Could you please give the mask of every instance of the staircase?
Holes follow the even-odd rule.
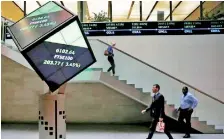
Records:
[[[224,113],[224,106],[223,102],[218,101],[207,95],[203,92],[197,90],[191,86],[173,77],[171,77],[162,71],[153,67],[139,60],[120,50],[118,45],[114,51],[115,55],[116,75],[118,76],[113,77],[114,79],[109,78],[105,78],[110,75],[102,73],[100,79],[105,81],[107,85],[109,85],[119,90],[123,94],[147,106],[150,102],[151,91],[151,87],[156,83],[160,84],[161,88],[161,93],[165,96],[166,102],[166,114],[173,119],[177,120],[177,114],[174,110],[180,106],[180,99],[182,95],[181,91],[183,86],[188,86],[190,92],[194,94],[198,98],[199,102],[197,107],[192,115],[192,127],[204,133],[223,133],[224,125],[224,121],[223,117]],[[88,39],[91,45],[97,60],[97,63],[92,66],[95,67],[102,67],[104,72],[106,72],[109,66],[106,56],[102,55],[104,51],[107,47],[107,43],[100,41],[102,40]],[[118,89],[119,83],[122,83],[124,85]],[[132,92],[129,88],[130,86],[136,90]],[[129,87],[126,87],[125,87],[128,83]],[[115,79],[120,82],[116,82]]]
[[[115,55],[116,73],[117,76],[112,76],[106,72],[109,65],[107,59],[103,54],[104,50],[107,48],[107,44],[98,40],[88,39],[92,47],[97,60],[97,62],[84,72],[73,79],[69,82],[84,81],[98,81],[128,97],[146,106],[152,101],[150,90],[151,91],[152,84],[157,83],[161,85],[161,93],[165,96],[166,100],[165,111],[167,116],[177,121],[177,115],[175,111],[175,108],[179,107],[179,102],[181,94],[181,88],[184,86],[188,86],[190,90],[199,100],[199,106],[195,111],[192,118],[192,128],[193,128],[203,133],[223,133],[223,129],[224,121],[223,122],[224,109],[223,104],[214,100],[183,83],[171,78],[141,62],[131,57],[127,54],[123,52],[118,49],[114,50]],[[14,46],[8,47],[7,44],[3,44],[2,51],[2,55],[6,56],[11,59],[33,70],[23,57],[18,52]],[[216,128],[220,126],[220,129]]]
[[[112,76],[108,73],[104,72],[101,72],[100,79],[101,82],[106,85],[112,88],[126,96],[146,106],[146,107],[151,103],[152,99],[150,92],[144,92],[143,93],[142,88],[135,88],[135,85],[131,84],[127,84],[127,81],[125,80],[120,80],[119,81],[118,76]],[[215,129],[215,126],[213,125],[207,125],[207,122],[205,121],[199,121],[199,118],[197,117],[192,117],[191,122],[192,120],[192,128],[193,128],[203,133],[223,133],[223,130],[221,129]],[[165,111],[166,115],[170,117],[175,120],[177,120],[178,116],[177,117],[176,111],[174,105],[170,104],[165,104]]]

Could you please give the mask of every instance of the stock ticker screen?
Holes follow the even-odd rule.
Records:
[[[89,44],[85,35],[81,28],[80,29],[81,24],[76,15],[75,17],[64,9],[54,2],[50,2],[40,8],[44,9],[40,15],[41,11],[37,9],[38,14],[32,13],[23,19],[21,24],[19,20],[19,22],[14,24],[10,30],[12,36],[13,34],[14,41],[18,41],[19,47],[21,46],[24,50],[21,52],[40,77],[47,83],[49,87],[52,92],[58,89],[60,86],[68,81],[88,67],[93,64],[96,60]],[[43,41],[34,46],[28,46],[33,41],[36,40],[55,27],[62,23],[66,22],[71,17],[73,17],[65,27],[61,28],[54,34],[48,37]],[[30,48],[26,48],[27,46]]]
[[[119,36],[140,35],[190,35],[211,34],[224,34],[224,20],[218,20],[216,21],[169,21],[153,22],[147,21],[149,22],[123,22],[101,23],[83,23],[82,25],[86,35],[89,36]]]
[[[27,47],[39,38],[46,34],[53,29],[63,23],[67,21],[73,17],[73,15],[56,4],[57,3],[52,2],[48,2],[48,3],[44,5],[30,14],[28,15],[24,18],[20,20],[16,23],[14,25],[10,26],[10,31],[13,33],[16,40],[20,47],[23,49]]]

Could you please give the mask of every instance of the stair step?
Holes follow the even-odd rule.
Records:
[[[102,72],[105,74],[111,76],[111,73],[107,72]]]
[[[127,84],[127,80],[119,80],[122,82],[126,84]]]
[[[133,84],[126,84],[130,86],[131,86],[135,88],[135,85]]]
[[[113,76],[115,79],[119,80],[119,76]]]
[[[215,129],[215,126],[213,125],[206,125],[208,126],[214,129]],[[206,124],[208,123],[204,121],[200,121],[200,123],[205,124]]]
[[[143,89],[141,88],[136,88],[138,91],[143,92]]]
[[[215,129],[219,132],[220,132],[224,133],[224,126],[215,126]]]
[[[118,80],[119,80],[119,76],[112,76],[111,72],[103,72],[105,74],[113,77]],[[103,71],[103,69],[101,70]]]
[[[208,125],[207,124],[207,122],[205,121],[200,121],[200,123]],[[215,126],[214,127],[215,129]]]
[[[151,92],[143,92],[143,94],[147,94],[151,95]]]
[[[224,129],[217,129],[215,130],[219,133],[224,133]]]

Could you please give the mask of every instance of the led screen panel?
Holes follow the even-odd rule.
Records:
[[[40,38],[49,33],[64,23],[71,19],[74,15],[56,3],[54,2],[49,2],[44,5],[31,13],[11,26],[9,28],[14,37],[19,48],[19,50],[23,50],[30,46]]]
[[[52,91],[56,89],[61,85],[70,79],[95,62],[95,58],[90,48],[89,49],[85,39],[78,25],[77,21],[74,22],[67,26],[59,32],[49,38],[45,41],[26,53],[26,56],[38,70]],[[74,32],[73,36],[68,35],[70,31]]]
[[[72,18],[67,21],[67,18],[61,18],[64,14],[59,13],[62,11],[54,7],[55,11],[48,14],[44,11],[43,14],[38,14],[38,18],[42,20],[48,19],[50,17],[55,17],[49,19],[61,19],[54,22],[57,25],[62,24],[56,29],[54,34],[46,32],[54,28],[46,25],[37,23],[39,27],[35,28],[30,28],[30,24],[27,26],[18,26],[16,30],[11,29],[17,26],[18,22],[10,27],[9,31],[12,36],[13,40],[18,42],[17,47],[24,46],[29,43],[34,45],[30,45],[23,50],[21,52],[26,59],[33,68],[41,78],[43,80],[47,83],[51,91],[53,92],[59,88],[62,85],[77,75],[96,61],[94,55],[86,37],[84,33],[80,22],[77,16],[70,16],[74,18]],[[43,39],[38,39],[38,37],[43,37],[44,34],[48,34]],[[34,36],[27,36],[26,31],[27,31]],[[34,41],[24,40],[24,36]],[[45,6],[51,3],[55,4],[54,2],[49,2]],[[22,33],[17,31],[22,29]],[[36,20],[36,14],[32,13],[35,17]],[[63,8],[56,4],[59,8]],[[37,42],[35,43],[32,42],[37,40]],[[29,14],[27,17],[31,17]],[[48,12],[49,10],[44,9]],[[20,38],[20,40],[16,39]]]

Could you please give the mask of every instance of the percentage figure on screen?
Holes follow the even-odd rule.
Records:
[[[80,68],[81,64],[80,66],[80,63],[72,63],[66,62],[66,65],[64,66],[75,67]]]

